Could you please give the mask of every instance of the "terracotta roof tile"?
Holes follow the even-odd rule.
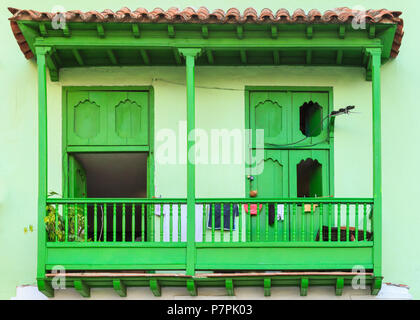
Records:
[[[260,14],[253,8],[247,8],[242,13],[236,8],[230,8],[225,13],[222,9],[217,9],[211,12],[206,7],[201,7],[197,10],[191,7],[181,10],[175,7],[171,7],[166,11],[160,8],[156,8],[151,11],[143,8],[137,8],[134,12],[125,7],[115,12],[109,9],[100,12],[96,11],[83,12],[79,10],[75,10],[64,12],[66,21],[77,22],[127,22],[150,23],[199,23],[218,24],[229,23],[233,24],[256,23],[352,23],[355,18],[357,22],[364,21],[368,23],[390,23],[398,25],[392,49],[391,57],[397,57],[403,36],[403,21],[399,16],[403,13],[399,11],[390,11],[386,9],[377,10],[359,11],[344,7],[326,11],[322,13],[316,9],[312,9],[306,14],[304,10],[298,9],[291,14],[285,9],[279,9],[275,13],[268,8],[263,9]],[[8,8],[13,15],[10,19],[13,32],[22,50],[27,58],[32,58],[33,54],[30,50],[16,22],[20,20],[51,21],[57,13],[43,12],[32,10],[22,10],[14,8]]]

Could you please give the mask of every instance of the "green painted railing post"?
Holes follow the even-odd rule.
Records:
[[[373,211],[374,253],[374,273],[375,277],[382,277],[381,261],[382,221],[382,197],[381,174],[381,78],[380,70],[381,66],[381,57],[382,53],[380,48],[371,48],[366,51],[371,55],[372,63],[372,104],[373,138],[373,196],[374,200]]]
[[[191,48],[181,48],[179,50],[180,54],[184,56],[186,60],[186,79],[187,101],[187,257],[186,262],[187,266],[186,271],[186,275],[194,275],[195,273],[196,250],[195,245],[195,159],[191,159],[188,157],[195,143],[194,128],[195,130],[195,82],[194,78],[195,70],[195,58],[201,51],[201,49]]]
[[[47,98],[46,61],[47,55],[52,49],[48,47],[36,47],[36,53],[38,72],[38,142],[38,153],[39,161],[38,165],[39,169],[38,176],[38,251],[37,274],[37,278],[38,282],[43,280],[45,278],[46,246],[46,230],[44,222],[44,218],[46,214],[46,201],[48,192],[47,179]]]

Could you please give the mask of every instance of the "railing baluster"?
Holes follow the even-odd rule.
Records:
[[[238,233],[239,235],[238,242],[242,242],[242,217],[243,219],[242,212],[242,204],[240,203],[238,203],[238,211],[239,215],[238,220]]]
[[[323,213],[323,206],[324,206],[321,202],[320,207],[320,220],[319,227],[320,225],[319,230],[320,230],[319,233],[319,239],[322,243],[323,239],[323,234],[324,236],[323,229],[324,220]]]
[[[230,242],[233,242],[233,205],[234,204],[230,203],[230,230],[229,229],[230,233]]]
[[[169,236],[169,242],[173,242],[173,205],[171,202],[170,207],[170,219],[169,223],[170,227]]]
[[[103,205],[104,207],[103,206],[104,213],[103,211],[104,216],[103,227],[103,236],[104,242],[107,242],[107,205],[105,202]]]
[[[367,206],[365,202],[363,205],[364,210],[363,208],[363,212],[364,217],[363,224],[364,236],[363,240],[366,241],[367,241],[367,211]]]
[[[155,215],[155,204],[153,204],[149,207],[151,207],[151,213],[150,213],[152,224],[152,229],[151,236],[152,242],[155,242],[155,230],[156,226]]]
[[[346,207],[346,241],[349,242],[350,240],[350,218],[349,205],[347,202]]]
[[[214,244],[215,240],[215,205],[214,203],[210,206],[212,206],[211,211],[212,209],[212,241]]]
[[[221,220],[220,231],[220,235],[221,239],[220,237],[221,242],[224,242],[224,204],[222,203],[220,204],[221,212]]]
[[[283,218],[282,222],[283,228],[283,241],[286,242],[288,241],[288,229],[290,218],[291,217],[288,217],[290,207],[289,204],[282,204]],[[278,224],[278,204],[276,204],[276,212],[275,223]],[[276,232],[278,229],[278,227],[276,227]]]
[[[269,231],[268,227],[269,225],[269,206],[271,206],[267,203],[262,206],[265,208],[265,241],[268,241]]]
[[[205,203],[201,204],[203,205],[202,220],[202,242],[205,242],[206,240],[206,205]]]
[[[125,242],[126,240],[126,206],[124,202],[122,205],[122,241]]]
[[[145,231],[146,225],[145,208],[145,203],[141,204],[141,226],[140,224],[141,232],[141,241],[144,242],[145,242]]]
[[[178,242],[181,242],[182,238],[181,240],[181,222],[182,224],[181,217],[182,219],[181,212],[181,204],[178,204],[177,206],[178,222]]]
[[[58,242],[58,233],[59,215],[59,208],[60,208],[59,204],[50,204],[52,205],[50,206],[55,208],[55,218],[54,222],[55,234],[55,242]]]
[[[132,204],[132,222],[131,220],[132,226],[132,242],[135,242],[135,224],[136,226],[135,221],[135,204]]]
[[[160,208],[160,242],[163,242],[164,228],[164,218],[163,205],[161,204],[159,204]]]
[[[302,217],[301,222],[302,222],[301,233],[301,240],[303,243],[306,239],[305,230],[306,225],[305,227],[307,221],[306,220],[305,204],[302,204],[301,217]]]
[[[328,241],[331,242],[332,240],[331,233],[332,217],[332,205],[334,204],[329,203],[328,206]]]
[[[248,204],[248,213],[246,215],[246,228],[247,234],[246,241],[249,242],[251,241],[251,206],[249,202]]]
[[[311,203],[311,221],[310,224],[311,222],[310,240],[308,241],[313,242],[314,240],[314,205],[315,204]]]
[[[278,214],[278,203],[275,203],[274,206],[274,215],[275,213],[274,220],[274,241],[277,242],[278,240],[278,218],[277,220]]]
[[[67,242],[68,242],[68,204],[65,204],[64,207],[64,220],[65,236],[64,241]]]
[[[94,207],[94,242],[97,242],[97,205],[95,202]]]
[[[292,237],[292,241],[295,242],[296,240],[297,223],[297,219],[296,215],[297,207],[296,203],[293,203],[293,226]]]
[[[75,208],[74,221],[74,240],[75,242],[78,241],[78,204],[75,204]]]
[[[337,241],[340,242],[341,240],[341,203],[340,203],[338,204],[337,205],[338,209],[337,209],[338,211],[337,216],[338,214],[337,219]]]
[[[257,241],[260,241],[260,214],[259,203],[255,204],[257,205],[257,217],[256,215],[257,221]]]
[[[85,203],[83,207],[84,224],[83,228],[84,228],[85,243],[86,242],[87,242],[88,237],[87,236],[87,231],[88,233],[87,226],[87,203]]]
[[[359,204],[355,204],[355,241],[358,242],[359,240],[359,206],[360,208]]]
[[[114,203],[113,206],[113,231],[112,229],[113,235],[113,242],[116,242],[116,203]]]

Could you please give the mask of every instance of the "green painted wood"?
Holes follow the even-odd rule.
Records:
[[[233,296],[235,295],[234,290],[234,288],[233,279],[226,279],[225,281],[225,285],[228,297],[229,296]]]
[[[382,277],[382,191],[381,158],[381,75],[380,71],[381,61],[381,49],[371,49],[367,51],[372,57],[372,113],[373,139],[373,185],[374,207],[373,221],[374,241],[375,248],[374,253],[374,273],[377,278]]]
[[[54,290],[50,282],[46,282],[48,281],[42,279],[38,279],[37,282],[37,284],[38,290],[46,296],[50,298],[53,298],[54,296]]]
[[[48,181],[47,175],[48,171],[47,154],[47,101],[46,68],[46,54],[52,50],[49,48],[37,48],[36,53],[38,68],[38,205],[38,244],[37,248],[38,252],[37,267],[37,279],[43,279],[45,275],[46,246],[45,248],[47,237],[44,223],[44,219],[46,212],[46,200],[48,192],[47,180]]]
[[[155,297],[160,297],[161,295],[161,287],[158,280],[154,279],[151,279],[149,284],[152,292]]]
[[[184,56],[186,60],[187,106],[187,160],[188,158],[188,150],[192,149],[195,143],[195,136],[194,132],[195,126],[195,58],[201,53],[201,49],[183,48],[179,50],[180,54]],[[189,160],[187,163],[187,269],[186,271],[187,275],[191,275],[195,274],[195,165],[195,161],[193,162]]]
[[[86,298],[90,297],[90,287],[82,280],[75,280],[74,282],[74,286],[75,290],[79,292],[81,296]]]
[[[304,276],[301,280],[300,287],[300,296],[307,296],[307,293],[309,285],[309,279],[305,277]]]
[[[271,296],[271,279],[269,278],[265,278],[264,281],[264,296]]]
[[[197,287],[194,280],[190,279],[189,278],[186,282],[186,286],[188,291],[191,296],[198,296]]]
[[[381,277],[376,277],[372,283],[371,288],[371,294],[373,295],[377,295],[381,289],[382,285],[382,279]]]
[[[341,296],[343,291],[344,285],[344,278],[340,277],[339,278],[338,277],[336,281],[335,294],[337,296]]]
[[[127,288],[123,281],[119,279],[114,279],[113,282],[113,287],[117,294],[121,297],[126,297],[127,295]]]

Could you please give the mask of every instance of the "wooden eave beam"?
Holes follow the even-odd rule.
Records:
[[[234,288],[233,279],[226,279],[225,282],[225,286],[227,291],[227,295],[229,296],[233,296],[235,295],[234,292]]]
[[[271,279],[269,278],[265,278],[264,281],[264,296],[271,296]]]
[[[146,49],[140,49],[140,54],[142,58],[145,65],[150,65],[150,59]]]
[[[341,65],[343,62],[343,54],[344,56],[343,50],[338,50],[337,52],[337,56],[336,61],[337,65]]]
[[[236,34],[237,38],[241,40],[244,39],[244,29],[243,25],[238,25],[236,28]]]
[[[312,63],[312,49],[311,51],[310,49],[306,51],[306,63],[307,65],[311,65]]]
[[[113,282],[113,287],[114,289],[120,297],[126,297],[127,295],[127,288],[125,284],[124,284],[122,280],[118,279],[114,279]]]
[[[309,283],[309,279],[305,277],[303,277],[302,279],[301,277],[300,290],[300,295],[303,296],[307,296],[307,294]]]
[[[66,37],[70,37],[71,35],[71,31],[68,23],[67,22],[64,26],[63,30],[62,28],[63,36]]]
[[[277,39],[278,37],[278,26],[273,24],[272,26],[271,24],[271,38],[273,39]]]
[[[201,27],[201,34],[203,39],[208,39],[209,37],[209,33],[208,26],[205,25]]]
[[[240,50],[240,59],[242,64],[246,64],[247,62],[247,57],[246,50]]]
[[[214,64],[214,56],[212,50],[208,49],[206,51],[207,59],[209,64],[212,65]]]
[[[191,296],[198,296],[197,287],[194,280],[193,279],[189,279],[186,281],[186,285],[187,289]]]
[[[118,63],[117,57],[116,56],[113,50],[109,49],[107,50],[107,54],[110,60],[113,65],[117,65]]]
[[[175,38],[175,26],[171,24],[170,23],[167,27],[168,37],[171,38]]]
[[[82,58],[78,49],[72,49],[73,56],[74,56],[77,62],[80,66],[84,66],[84,62]]]
[[[105,30],[103,25],[101,24],[97,24],[97,33],[99,38],[105,38]]]
[[[369,24],[368,31],[368,35],[369,39],[374,39],[376,36],[376,25],[374,24]]]
[[[273,53],[273,61],[275,65],[279,65],[280,63],[280,54],[279,50],[274,50]]]
[[[140,38],[140,29],[138,24],[132,24],[132,31],[134,38]]]
[[[53,53],[51,53],[46,56],[46,63],[49,70],[51,82],[57,82],[59,79],[59,67],[57,63],[53,57]]]
[[[307,39],[313,39],[313,25],[307,25],[306,28],[306,35]]]
[[[161,287],[158,280],[156,279],[151,279],[149,282],[150,288],[154,296],[159,297],[161,296]]]
[[[84,281],[80,280],[75,280],[74,282],[74,286],[75,290],[79,292],[82,297],[90,297],[90,288]]]
[[[39,31],[41,36],[43,37],[47,37],[48,36],[47,27],[46,29],[46,24],[45,22],[41,22],[39,25]]]
[[[181,65],[182,63],[182,59],[177,48],[173,48],[172,52],[173,51],[175,61],[177,65]]]
[[[339,26],[338,35],[340,39],[345,39],[346,33],[346,28],[344,24],[340,24]]]

